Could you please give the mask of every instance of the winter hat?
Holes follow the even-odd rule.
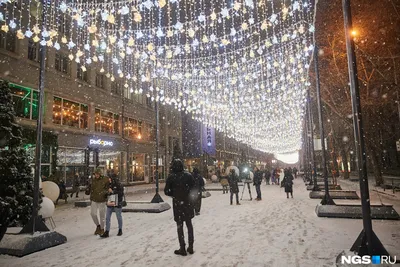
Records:
[[[100,174],[101,176],[102,172],[102,169],[98,168],[97,168],[94,173],[96,174]]]

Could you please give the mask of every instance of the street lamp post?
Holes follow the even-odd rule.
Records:
[[[366,156],[364,140],[364,132],[362,118],[358,80],[357,67],[354,42],[351,35],[352,23],[350,0],[342,0],[347,53],[351,96],[353,117],[353,121],[355,144],[355,154],[357,157],[357,163],[360,185],[363,221],[363,229],[350,250],[357,252],[357,254],[361,256],[366,255],[388,255],[388,253],[372,229],[371,212],[369,191]]]
[[[159,105],[157,101],[155,102],[156,118],[156,168],[155,172],[156,188],[156,193],[151,202],[152,203],[157,203],[164,202],[162,198],[159,194],[159,170],[158,172],[159,166]]]
[[[311,191],[319,191],[319,189],[317,183],[317,178],[315,160],[314,140],[313,133],[313,121],[312,117],[311,100],[310,93],[308,89],[307,103],[308,113],[308,127],[309,135],[308,135],[310,155],[310,162],[312,171],[311,172],[312,179],[309,185],[313,185],[313,190]]]
[[[317,103],[319,122],[320,133],[322,158],[322,166],[323,170],[324,182],[325,193],[323,198],[321,202],[321,205],[335,205],[335,204],[329,193],[328,178],[327,168],[326,163],[326,154],[324,132],[324,125],[322,117],[322,107],[321,100],[320,83],[319,78],[318,55],[318,48],[315,44],[314,53],[314,60],[315,66],[317,97]]]
[[[46,52],[46,45],[42,45],[40,42],[40,58],[39,79],[38,114],[36,134],[35,164],[34,185],[33,199],[32,216],[31,220],[28,222],[22,230],[21,233],[29,233],[33,234],[37,231],[45,232],[49,230],[38,215],[39,201],[39,183],[41,175],[41,160],[42,138],[43,119],[44,97],[45,70]],[[47,18],[46,14],[47,8],[52,2],[48,0],[42,0],[42,22],[45,26],[47,22]]]

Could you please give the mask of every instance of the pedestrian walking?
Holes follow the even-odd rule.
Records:
[[[91,180],[90,188],[89,188],[91,204],[91,215],[94,222],[96,226],[95,235],[104,235],[104,227],[105,213],[107,197],[109,186],[109,182],[108,178],[104,177],[101,169],[96,169],[94,176]],[[99,217],[97,216],[99,212]]]
[[[80,189],[80,178],[78,173],[76,173],[73,180],[73,185],[72,192],[70,196],[70,198],[72,198],[74,193],[76,193],[76,198],[78,198],[78,196]]]
[[[109,184],[107,204],[106,219],[106,225],[105,232],[99,237],[105,238],[109,237],[110,226],[112,213],[115,212],[117,218],[118,224],[118,232],[117,236],[122,236],[122,228],[123,224],[122,215],[122,204],[124,192],[124,188],[115,175],[113,178],[109,178]]]
[[[231,169],[230,174],[228,178],[229,185],[230,189],[230,205],[233,205],[233,196],[235,193],[236,197],[236,204],[239,205],[240,205],[239,200],[239,195],[238,197],[239,192],[238,181],[239,183],[239,178],[236,174],[234,169]]]
[[[261,187],[263,173],[256,167],[255,170],[254,174],[253,185],[255,186],[257,195],[256,200],[258,201],[262,200],[261,195],[261,191],[260,187]]]
[[[286,195],[287,193],[287,198],[289,198],[289,194],[290,192],[292,199],[293,197],[293,181],[294,179],[292,174],[289,170],[285,170],[285,174],[283,179],[282,182],[283,185],[285,189]]]
[[[293,170],[294,177],[296,180],[297,176],[298,171],[296,167],[294,167]]]
[[[195,215],[200,215],[201,204],[202,200],[202,192],[204,191],[204,187],[205,185],[203,177],[200,174],[200,172],[198,168],[194,168],[193,171],[192,175],[194,179],[194,186],[191,192],[191,197],[192,199],[195,212]]]
[[[65,183],[63,179],[62,181],[61,177],[57,184],[59,188],[59,195],[56,201],[55,205],[59,205],[58,204],[59,199],[64,199],[65,203],[68,203],[68,199],[67,201],[68,196]]]
[[[220,180],[220,182],[221,186],[222,184],[223,194],[228,193],[228,186],[229,184],[227,175],[225,173],[225,169],[223,169]]]
[[[195,184],[193,176],[184,170],[183,162],[179,159],[173,159],[171,166],[171,172],[167,179],[164,191],[165,195],[173,197],[173,209],[174,219],[177,225],[177,231],[180,248],[174,251],[175,254],[185,256],[189,253],[194,254],[193,246],[194,242],[194,232],[192,223],[192,219],[194,216],[194,211],[190,197],[190,193]],[[188,231],[188,241],[189,245],[186,251],[183,227],[185,221]]]
[[[280,185],[280,177],[281,169],[278,169],[277,167],[276,172],[276,184],[279,185]]]

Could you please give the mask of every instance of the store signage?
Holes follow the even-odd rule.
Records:
[[[113,142],[109,141],[101,140],[103,139],[90,139],[90,145],[94,145],[107,146],[113,146]]]
[[[203,152],[213,156],[216,154],[215,137],[215,129],[203,125],[202,128],[202,146]]]

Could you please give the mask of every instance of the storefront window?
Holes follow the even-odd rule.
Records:
[[[51,155],[52,148],[51,146],[47,146],[42,146],[41,156],[42,154],[41,161],[41,175],[45,177],[46,179],[50,176],[51,172],[52,153]],[[34,171],[35,161],[35,154],[36,146],[31,144],[28,145],[25,145],[26,150],[28,155],[28,159],[30,160],[30,164]]]
[[[9,82],[9,84],[11,91],[14,110],[16,112],[16,116],[33,120],[36,120],[38,117],[38,92],[30,88],[21,86]]]
[[[88,106],[86,105],[74,102],[64,99],[58,97],[54,97],[53,108],[53,123],[56,124],[64,125],[76,128],[84,129],[88,129]]]
[[[129,173],[130,180],[131,182],[140,181],[144,181],[145,179],[145,169],[147,170],[148,168],[145,163],[145,154],[132,154],[132,158],[130,174]]]
[[[74,177],[77,173],[80,178],[80,184],[83,185],[85,184],[85,168],[86,168],[84,160],[85,153],[85,149],[73,148],[59,148],[58,153],[57,164],[59,173],[58,174],[61,178],[65,180],[66,186],[69,187],[73,186]]]
[[[101,167],[105,168],[106,172],[103,174],[107,175],[110,175],[111,170],[113,170],[115,174],[119,174],[121,163],[121,152],[117,151],[101,150],[99,153],[99,161],[100,167]]]
[[[98,109],[95,109],[95,131],[108,133],[113,134],[119,134],[119,115],[114,113]]]

